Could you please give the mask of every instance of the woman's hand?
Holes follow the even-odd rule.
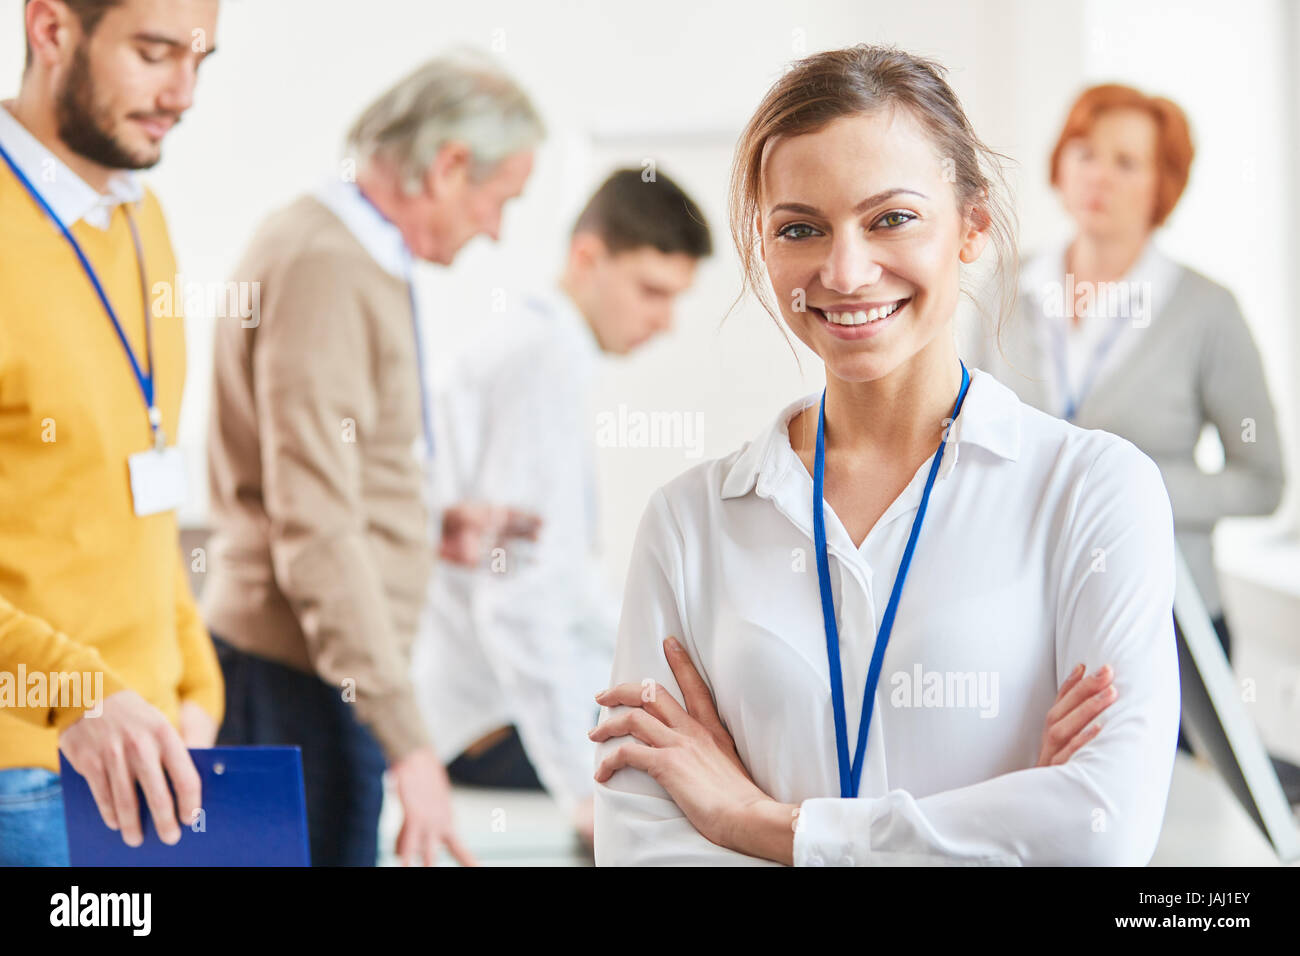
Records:
[[[1041,767],[1063,764],[1080,748],[1095,737],[1102,727],[1101,722],[1088,723],[1116,700],[1117,692],[1112,683],[1113,673],[1108,664],[1087,678],[1083,678],[1084,664],[1079,664],[1060,688],[1056,702],[1047,714],[1039,758],[1035,766]]]
[[[607,707],[625,706],[631,708],[606,719],[588,734],[596,742],[624,736],[634,738],[622,742],[602,761],[595,774],[597,782],[606,782],[619,768],[632,767],[645,771],[660,784],[699,832],[714,844],[742,851],[737,838],[745,823],[761,805],[775,803],[752,781],[737,752],[733,740],[719,718],[711,694],[682,646],[671,636],[664,643],[666,658],[684,696],[685,708],[661,685],[649,682],[621,684],[595,695],[598,702]]]

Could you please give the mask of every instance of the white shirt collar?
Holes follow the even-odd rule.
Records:
[[[389,273],[404,280],[411,279],[412,258],[399,229],[381,215],[377,209],[363,196],[355,183],[346,183],[336,179],[330,179],[320,185],[314,192],[314,196],[331,210],[345,225],[372,258]]]
[[[557,286],[529,293],[526,303],[543,313],[555,317],[565,331],[581,344],[584,353],[594,360],[599,358],[605,354],[589,322],[566,292]]]
[[[114,207],[126,203],[138,203],[143,198],[144,188],[138,177],[129,170],[115,172],[108,181],[108,193],[100,194],[75,173],[27,130],[10,112],[6,104],[0,104],[0,143],[18,167],[37,189],[65,226],[69,227],[82,220],[102,230],[109,228]]]
[[[948,442],[952,455],[945,455],[938,478],[943,479],[955,466],[963,444],[978,445],[1007,460],[1014,461],[1019,457],[1021,434],[1021,402],[1014,392],[983,370],[970,367],[971,379],[967,395]],[[821,395],[819,391],[788,405],[738,457],[723,480],[721,492],[723,499],[746,495],[758,485],[760,493],[775,487],[797,457],[789,443],[788,424],[798,412],[819,402]]]

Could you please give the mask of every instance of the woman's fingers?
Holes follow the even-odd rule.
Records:
[[[1113,670],[1107,665],[1087,677],[1078,679],[1068,690],[1064,684],[1056,702],[1047,714],[1047,724],[1052,725],[1076,709],[1081,703],[1094,695],[1103,691],[1113,681]]]
[[[1065,695],[1075,686],[1076,686],[1085,673],[1085,664],[1079,663],[1067,678],[1060,688],[1056,701],[1060,702]]]
[[[625,767],[633,767],[654,776],[653,768],[656,766],[657,750],[633,741],[628,741],[618,746],[602,760],[595,774],[595,781],[604,783],[616,771]]]
[[[1051,759],[1050,763],[1054,765],[1063,764],[1081,747],[1096,736],[1100,731],[1102,725],[1100,721],[1090,725],[1075,735],[1069,743],[1055,755]]]
[[[1072,710],[1061,716],[1047,727],[1045,752],[1049,757],[1048,763],[1058,763],[1057,758],[1063,750],[1073,744],[1089,723],[1114,702],[1118,693],[1112,684],[1106,683],[1102,690],[1080,699]],[[1087,740],[1083,740],[1069,750],[1070,754]]]
[[[685,649],[674,637],[670,636],[663,643],[667,661],[682,692],[687,713],[710,728],[720,724],[712,694]]]
[[[673,731],[658,719],[639,709],[630,709],[607,718],[589,733],[589,738],[597,743],[614,737],[631,736],[652,747],[661,747],[669,745],[673,739]]]
[[[670,727],[678,726],[688,713],[677,700],[660,684],[648,679],[640,683],[624,683],[600,692],[595,698],[597,702],[604,706],[612,707],[620,705],[641,708]]]

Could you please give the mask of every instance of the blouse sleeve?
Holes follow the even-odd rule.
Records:
[[[627,580],[610,685],[629,682],[656,681],[680,702],[684,699],[664,656],[661,642],[670,635],[680,639],[696,663],[700,660],[680,602],[682,580],[681,543],[662,491],[656,491],[643,515],[636,535]],[[606,783],[596,785],[594,804],[595,852],[597,866],[628,865],[724,866],[777,865],[714,844],[699,833],[667,793],[647,772],[626,766],[616,771]],[[595,767],[616,747],[627,741],[644,746],[632,737],[618,737],[598,744]],[[602,708],[602,721],[628,708]]]

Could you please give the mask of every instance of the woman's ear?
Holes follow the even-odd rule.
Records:
[[[981,201],[971,206],[965,220],[965,230],[959,250],[959,257],[962,262],[968,264],[975,262],[980,256],[988,241],[988,232],[992,224],[987,208]]]

